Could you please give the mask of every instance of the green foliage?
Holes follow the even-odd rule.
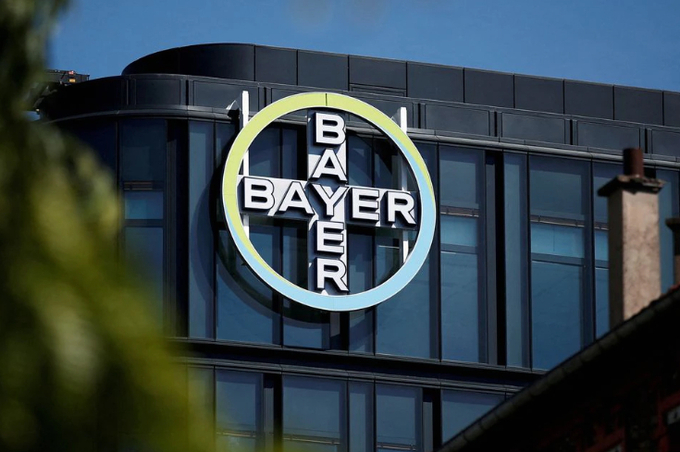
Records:
[[[55,16],[64,5],[64,0],[1,0],[0,5],[0,451],[67,451],[115,450],[196,451],[207,450],[203,442],[212,438],[212,432],[188,431],[186,381],[180,366],[172,363],[167,344],[160,335],[158,326],[151,318],[149,296],[132,282],[117,261],[118,203],[112,178],[102,169],[88,151],[64,137],[53,126],[27,121],[25,114],[28,93],[41,76],[46,39]]]

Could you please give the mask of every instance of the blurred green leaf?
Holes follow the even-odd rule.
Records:
[[[131,280],[117,260],[118,202],[113,181],[89,152],[50,125],[29,121],[26,116],[28,93],[42,75],[45,46],[55,17],[65,5],[64,0],[2,0],[0,10],[0,451],[81,451],[106,450],[205,451],[213,433],[199,428],[187,429],[187,425],[209,425],[200,419],[189,422],[186,395],[186,370],[171,361],[173,354],[151,316],[151,297]]]

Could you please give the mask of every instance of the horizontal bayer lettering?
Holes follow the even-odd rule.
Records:
[[[241,209],[249,214],[295,219],[308,219],[315,218],[333,221],[342,218],[343,222],[350,224],[360,224],[381,227],[411,229],[416,228],[418,216],[418,206],[417,197],[414,192],[370,187],[346,186],[331,187],[310,182],[278,178],[269,178],[249,176],[239,176],[238,190]]]

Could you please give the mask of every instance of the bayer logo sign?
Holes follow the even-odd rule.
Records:
[[[433,238],[436,214],[432,185],[423,160],[415,146],[397,124],[372,106],[351,97],[330,93],[306,93],[283,99],[268,106],[250,120],[235,139],[225,164],[222,195],[227,225],[237,249],[245,261],[260,279],[284,297],[315,308],[331,311],[349,311],[373,306],[398,293],[416,274],[426,258]],[[415,180],[417,190],[391,189],[349,184],[347,158],[345,113],[350,113],[364,120],[380,131],[395,144],[403,156],[403,161]],[[238,172],[253,140],[270,124],[284,115],[304,109],[307,115],[307,177],[303,180],[252,176]],[[359,293],[349,292],[347,256],[348,227],[352,225],[374,228],[386,228],[417,232],[417,239],[411,248],[403,250],[404,263],[391,278],[379,285]],[[262,216],[306,222],[308,231],[308,288],[302,288],[282,277],[265,262],[251,243],[244,222],[244,216]]]

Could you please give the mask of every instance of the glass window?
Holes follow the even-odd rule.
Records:
[[[120,152],[121,164],[120,173],[122,181],[164,181],[166,172],[167,133],[165,120],[157,119],[128,119],[120,121]]]
[[[531,283],[532,358],[534,368],[549,369],[580,349],[584,332],[582,326],[583,310],[589,295],[584,288],[586,283],[585,234],[587,214],[589,207],[589,191],[585,188],[588,172],[588,162],[556,158],[530,157],[531,255]]]
[[[422,451],[422,394],[420,388],[391,385],[376,385],[376,427],[377,451],[385,451],[403,450]]]
[[[60,127],[71,133],[84,143],[95,151],[101,163],[113,172],[112,177],[116,175],[116,123],[112,120],[80,120],[78,121],[68,121],[64,123],[60,123]]]
[[[374,447],[373,436],[373,426],[374,408],[373,383],[349,382],[349,452],[372,452]]]
[[[154,298],[152,305],[160,320],[162,316],[164,277],[163,279],[164,260],[164,245],[163,228],[159,227],[126,227],[124,231],[124,254],[127,260],[140,275],[142,275],[142,279],[150,290]]]
[[[526,259],[528,230],[527,193],[527,159],[525,155],[504,153],[504,186],[505,256],[506,328],[506,358],[508,366],[523,367],[529,367],[528,324],[528,271]]]
[[[484,293],[483,261],[480,257],[483,249],[483,212],[481,200],[483,196],[483,152],[471,149],[459,149],[440,145],[440,232],[441,252],[440,256],[441,286],[442,358],[447,359],[474,362],[483,362],[487,361],[486,350],[486,303]]]
[[[595,265],[595,321],[596,337],[600,337],[609,330],[608,269],[608,216],[607,197],[597,196],[597,191],[621,172],[619,165],[599,163],[593,163],[593,197]]]
[[[372,154],[372,138],[368,137],[363,137],[348,133],[347,142],[348,168],[348,181],[350,185],[367,186],[372,186],[373,176],[373,167],[371,158]]]
[[[348,228],[348,265],[349,269],[348,282],[350,293],[357,293],[370,289],[373,285],[374,278],[372,265],[373,259],[373,232],[367,229],[359,228]],[[373,348],[374,308],[349,312],[349,351],[373,353]]]
[[[433,287],[430,276],[430,259],[428,258],[414,278],[403,290],[393,297],[378,305],[376,309],[376,352],[380,353],[428,358],[436,357],[436,344],[432,335],[431,312]]]
[[[280,316],[274,311],[275,302],[273,292],[258,279],[243,263],[226,231],[220,231],[221,240],[216,258],[217,274],[217,339],[276,344],[280,343]],[[272,233],[270,227],[251,222],[250,231],[251,241],[265,261],[272,263],[274,250],[278,250],[278,235]]]
[[[262,439],[262,375],[252,373],[217,370],[215,387],[216,399],[216,418],[217,452],[255,452],[261,450]]]
[[[281,130],[277,127],[268,127],[256,137],[249,149],[248,155],[249,161],[249,174],[254,176],[275,177],[280,177],[281,171],[280,157],[281,141]]]
[[[287,452],[321,451],[328,452],[340,452],[346,449],[346,382],[335,380],[284,376],[283,383],[283,450]]]
[[[329,348],[330,334],[329,313],[311,308],[289,300],[285,300],[283,305],[284,323],[284,345],[291,346],[317,348],[325,349]],[[307,222],[297,222],[297,227],[292,226],[294,222],[288,222],[288,226],[282,227],[283,239],[282,268],[284,277],[302,287],[307,288],[308,271]]]
[[[138,220],[155,219],[162,220],[164,216],[164,195],[162,191],[138,190],[126,190],[124,193],[124,207],[126,220]]]
[[[214,338],[213,300],[214,296],[214,245],[211,214],[210,187],[214,171],[214,124],[210,122],[189,121],[189,199],[188,203],[189,231],[189,337]]]
[[[667,182],[659,194],[659,215],[661,262],[661,273],[662,293],[666,291],[674,284],[673,271],[673,243],[671,230],[666,226],[665,221],[668,218],[680,216],[680,204],[678,198],[678,192],[680,185],[679,176],[677,172],[669,170],[657,170],[657,178]]]
[[[442,441],[447,441],[463,430],[479,418],[504,400],[504,394],[451,390],[443,390],[442,395]]]
[[[188,392],[190,419],[196,423],[189,427],[194,434],[207,435],[214,435],[213,417],[214,409],[214,376],[212,368],[208,368],[188,367],[187,373]]]

